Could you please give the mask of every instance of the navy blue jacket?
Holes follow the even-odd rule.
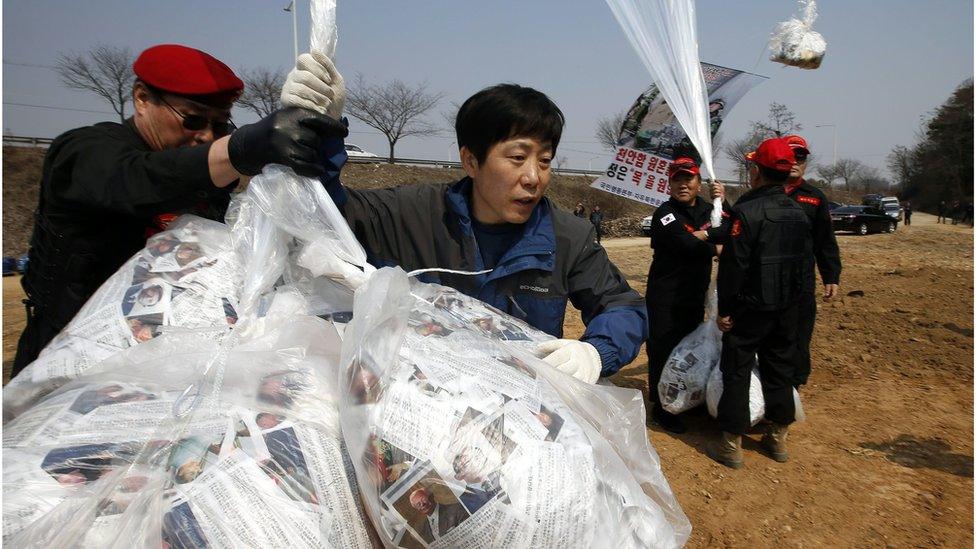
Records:
[[[581,340],[593,345],[601,355],[603,376],[611,375],[635,358],[647,336],[647,315],[643,298],[633,290],[596,241],[593,225],[557,208],[546,198],[542,198],[527,222],[521,238],[504,254],[490,273],[472,276],[430,272],[420,277],[424,281],[449,286],[483,301],[556,337],[562,337],[567,300],[582,312],[582,319],[587,328]],[[333,146],[326,156],[327,174],[322,177],[323,184],[343,213],[366,252],[370,263],[377,267],[397,265],[407,270],[438,268],[479,272],[484,267],[472,226],[470,203],[472,181],[468,177],[452,184],[416,185],[367,190],[346,189],[340,182],[339,173],[346,160],[345,150]]]

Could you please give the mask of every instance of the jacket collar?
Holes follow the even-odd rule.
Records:
[[[496,267],[486,278],[485,282],[527,269],[539,269],[549,271],[554,270],[556,243],[552,215],[552,206],[548,198],[543,197],[534,209],[529,219],[525,224],[523,235],[501,259]],[[447,204],[450,210],[456,217],[462,232],[466,237],[474,238],[470,200],[473,183],[469,176],[450,186],[446,195]],[[479,270],[483,268],[479,252],[473,255]]]
[[[740,197],[739,202],[743,202],[748,201],[762,197],[777,194],[781,194],[785,195],[785,190],[783,184],[772,183],[756,188],[750,190]]]

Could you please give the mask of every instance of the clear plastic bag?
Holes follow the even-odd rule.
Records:
[[[768,44],[771,51],[770,60],[779,63],[804,69],[816,69],[820,67],[826,50],[826,43],[822,35],[811,28],[817,16],[817,8],[815,0],[799,0],[799,5],[802,17],[794,17],[777,25]]]
[[[225,352],[219,343],[198,334],[168,334],[109,359],[99,374],[82,376],[50,394],[4,428],[3,541],[17,547],[117,546],[194,547],[221,546],[312,547],[365,547],[370,543],[351,466],[343,450],[334,398],[338,335],[325,321],[312,317],[293,316],[267,324]]]
[[[556,371],[527,351],[546,336],[451,289],[411,281],[400,269],[381,269],[357,292],[354,316],[344,335],[341,421],[349,452],[357,471],[366,508],[386,547],[593,547],[679,547],[686,541],[691,529],[660,470],[659,460],[646,439],[643,399],[637,391],[585,384]]]
[[[294,287],[272,287],[288,266],[290,237],[259,206],[250,192],[237,196],[229,214],[235,225],[227,245],[235,254],[239,275],[232,281],[242,314],[232,329],[172,329],[93,364],[40,399],[4,427],[3,510],[3,541],[19,547],[111,546],[116,547],[366,547],[376,543],[359,500],[355,476],[339,430],[336,385],[340,338],[332,323],[310,316],[308,299]],[[256,178],[256,189],[288,184],[287,174],[274,170]]]
[[[192,216],[182,216],[166,231],[150,237],[145,248],[137,253],[101,286],[66,327],[41,352],[36,360],[28,366],[3,389],[4,421],[12,419],[35,399],[82,374],[97,363],[119,351],[150,340],[170,329],[214,330],[218,334],[238,322],[238,289],[241,283],[241,267],[228,227],[224,224]]]
[[[754,425],[764,418],[765,411],[765,403],[762,391],[761,380],[758,369],[754,367],[751,374],[750,381],[749,400],[750,424]],[[713,417],[717,417],[718,413],[717,409],[723,390],[722,374],[720,368],[716,367],[708,378],[706,390],[706,401],[709,414]],[[806,416],[798,391],[794,387],[792,391],[795,410],[795,422],[805,422]]]
[[[754,367],[751,373],[750,379],[749,398],[749,409],[750,425],[755,425],[763,418],[765,411],[765,403],[758,368]],[[716,367],[711,373],[707,381],[706,394],[706,402],[709,413],[713,418],[718,416],[718,407],[723,391],[723,384],[721,368]]]
[[[709,290],[708,306],[706,310],[706,317],[696,329],[686,336],[676,345],[664,367],[657,389],[662,407],[669,412],[675,414],[689,410],[705,402],[706,398],[706,389],[710,375],[719,366],[722,347],[722,335],[715,321],[717,306],[717,299],[713,282]]]

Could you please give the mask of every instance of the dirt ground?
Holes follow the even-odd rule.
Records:
[[[703,454],[706,441],[717,433],[713,420],[700,408],[689,413],[689,433],[675,436],[650,425],[647,434],[662,459],[663,469],[694,529],[688,547],[973,547],[973,231],[969,227],[936,225],[933,215],[915,214],[912,227],[900,227],[894,235],[838,235],[844,267],[840,301],[820,305],[813,345],[813,372],[809,384],[801,393],[808,419],[790,432],[791,461],[781,465],[759,453],[759,434],[744,442],[746,467],[735,472],[711,461]],[[651,255],[647,239],[633,238],[607,242],[608,253],[635,288],[643,293]],[[615,383],[647,392],[646,354],[611,378]],[[566,337],[578,337],[584,327],[574,313],[567,324]],[[863,292],[863,297],[847,296],[852,292]]]
[[[791,461],[779,465],[758,452],[758,434],[746,442],[746,467],[736,472],[714,463],[703,454],[705,442],[716,433],[714,423],[701,408],[689,413],[690,432],[673,436],[651,425],[647,433],[662,459],[663,469],[694,528],[688,547],[973,547],[973,230],[967,227],[935,225],[933,216],[917,213],[912,227],[901,228],[893,235],[839,236],[844,264],[841,299],[821,305],[813,346],[813,375],[802,395],[808,419],[790,432]],[[607,240],[607,251],[635,288],[643,293],[650,254],[647,238]],[[5,378],[23,325],[22,294],[16,277],[3,278],[3,361]],[[611,379],[616,383],[647,392],[646,359],[644,354]],[[568,314],[566,337],[577,337],[583,330],[577,313]]]

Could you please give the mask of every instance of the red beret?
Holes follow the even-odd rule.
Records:
[[[175,44],[165,44],[151,47],[141,53],[132,66],[136,77],[153,87],[166,92],[187,97],[200,103],[220,108],[226,108],[233,104],[244,88],[244,84],[227,65],[205,52],[192,48]]]

